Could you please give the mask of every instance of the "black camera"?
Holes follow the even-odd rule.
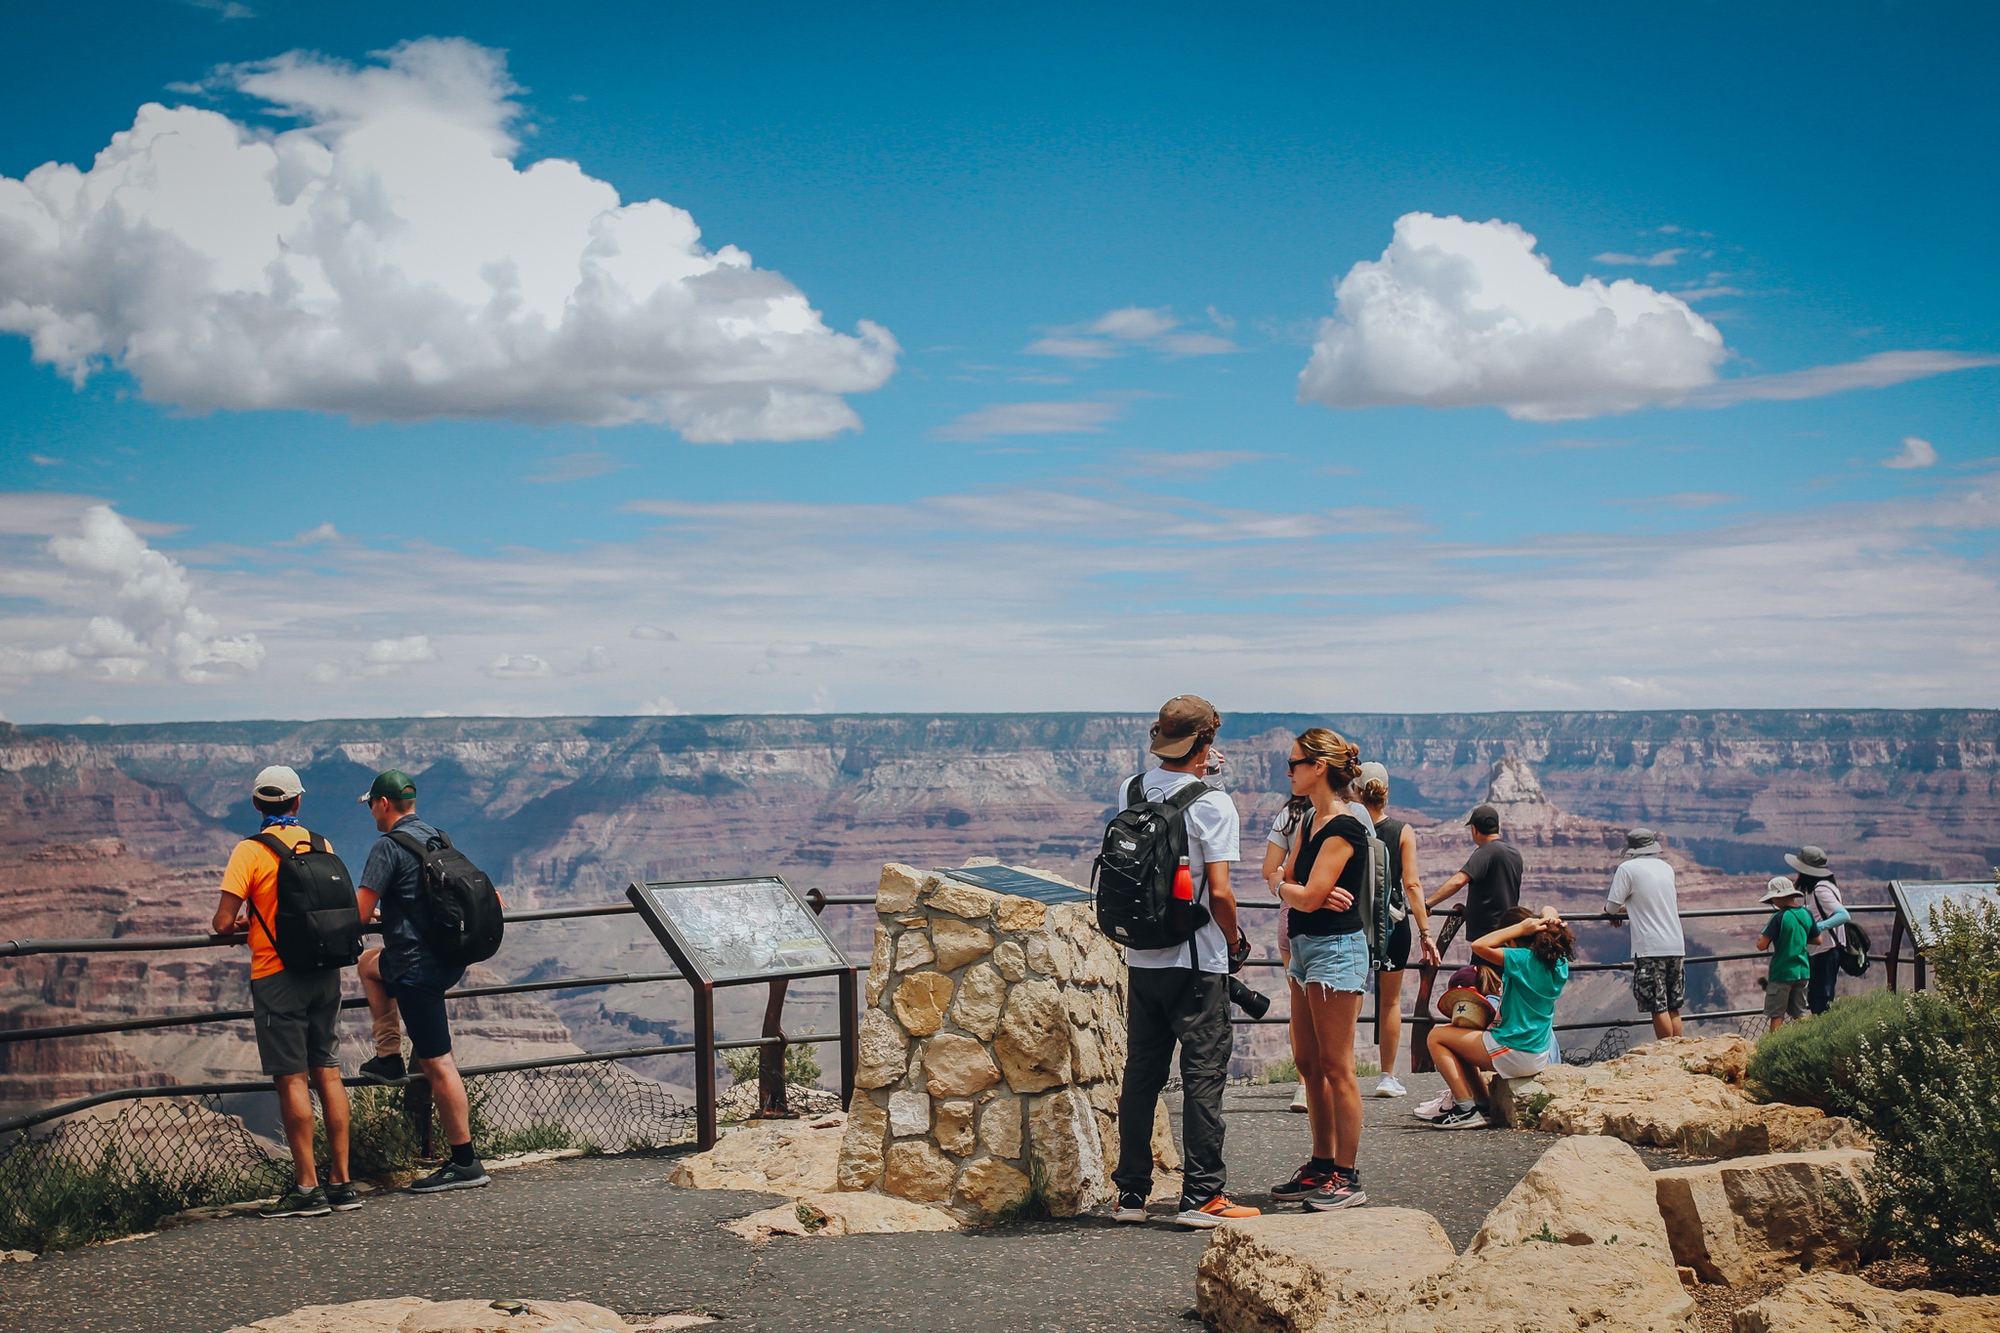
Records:
[[[1273,1003],[1270,997],[1250,989],[1233,975],[1228,978],[1227,985],[1231,1001],[1254,1019],[1263,1019]]]

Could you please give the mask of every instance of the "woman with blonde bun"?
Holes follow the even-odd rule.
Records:
[[[1441,961],[1432,933],[1420,881],[1414,832],[1406,822],[1386,817],[1390,779],[1385,765],[1370,762],[1360,765],[1356,791],[1386,849],[1390,883],[1403,885],[1409,905],[1409,915],[1396,925],[1389,938],[1386,954],[1375,976],[1381,1074],[1373,1093],[1376,1097],[1406,1096],[1407,1090],[1394,1075],[1401,1041],[1400,988],[1415,934],[1421,945],[1421,959],[1434,967]]]
[[[1357,900],[1363,889],[1369,824],[1349,809],[1359,764],[1357,747],[1327,728],[1312,728],[1297,736],[1287,763],[1293,794],[1308,800],[1277,894],[1289,909],[1290,962],[1287,967],[1293,1016],[1294,1059],[1307,1094],[1313,1156],[1291,1178],[1270,1191],[1275,1201],[1302,1201],[1310,1211],[1328,1211],[1366,1203],[1356,1165],[1362,1115],[1353,1040],[1371,966]]]

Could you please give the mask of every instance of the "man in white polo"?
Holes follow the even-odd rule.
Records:
[[[1682,1032],[1681,1012],[1685,1002],[1684,967],[1685,942],[1678,911],[1674,869],[1661,855],[1661,845],[1653,831],[1636,827],[1627,834],[1625,860],[1615,872],[1606,906],[1614,927],[1631,923],[1632,991],[1637,1008],[1650,1015],[1656,1037],[1680,1036]]]

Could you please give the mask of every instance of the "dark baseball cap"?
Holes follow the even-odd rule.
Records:
[[[1150,734],[1150,749],[1153,754],[1171,761],[1184,759],[1204,741],[1211,740],[1219,729],[1222,719],[1211,703],[1195,695],[1179,695],[1164,704]]]
[[[385,798],[394,801],[413,799],[417,795],[415,783],[406,773],[397,769],[382,771],[376,776],[367,792],[359,798],[360,804],[370,804],[374,799]]]
[[[1465,822],[1481,833],[1492,834],[1498,833],[1500,828],[1500,816],[1495,807],[1489,804],[1481,804],[1471,811]]]

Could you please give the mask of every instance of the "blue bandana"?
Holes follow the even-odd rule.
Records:
[[[260,827],[260,832],[267,830],[274,826],[296,827],[300,824],[296,815],[263,815]]]

